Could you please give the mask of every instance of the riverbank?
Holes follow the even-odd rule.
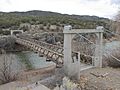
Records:
[[[119,90],[120,88],[120,68],[112,68],[108,67],[106,68],[95,68],[84,71],[82,71],[80,76],[80,80],[78,81],[70,80],[73,82],[77,84],[80,89],[76,89],[79,90]],[[35,83],[30,83],[26,81],[18,81],[14,83],[11,83],[0,86],[0,90],[8,90],[8,88],[10,88],[14,87],[15,90],[19,89],[22,90],[29,90],[27,89],[34,90],[34,89],[37,90],[46,90],[44,89],[40,89],[40,88],[38,89],[41,85],[45,87],[49,90],[57,90],[53,88],[57,87],[55,86],[58,85],[62,85],[62,80],[65,75],[64,75],[62,70],[64,69],[60,68],[58,70],[57,68],[55,74],[50,77],[46,78],[42,80],[37,81],[37,85],[35,81]],[[7,85],[7,89],[6,87]],[[37,89],[35,89],[36,87]],[[12,88],[11,90],[13,90]]]

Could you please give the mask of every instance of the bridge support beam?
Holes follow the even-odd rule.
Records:
[[[23,33],[23,30],[11,30],[11,35],[14,35],[14,32],[18,32]]]
[[[94,66],[97,67],[102,67],[102,59],[103,51],[102,53],[103,49],[102,47],[103,45],[102,46],[103,38],[103,32],[98,32],[100,33],[96,33],[97,38],[96,39],[96,44],[95,53]],[[97,30],[102,30],[104,28],[102,27],[97,27],[96,31]]]

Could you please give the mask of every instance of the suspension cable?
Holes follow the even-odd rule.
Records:
[[[111,30],[103,29],[106,31],[115,35],[120,35],[120,34],[113,32],[109,31]]]
[[[96,44],[85,37],[79,34],[77,34],[87,40],[89,42],[95,45],[96,45]],[[120,62],[120,60],[111,54],[110,55],[111,57]],[[94,56],[90,56],[93,58],[94,58]],[[105,53],[109,54],[106,52],[105,52]],[[103,54],[104,56],[106,55],[104,54]],[[118,34],[117,33],[117,35],[118,35]]]
[[[95,45],[96,44],[85,37],[79,34],[79,36],[85,39],[91,43]]]

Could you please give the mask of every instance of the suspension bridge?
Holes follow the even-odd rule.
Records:
[[[102,27],[98,27],[95,29],[71,29],[71,27],[67,26],[64,29],[63,33],[64,35],[64,43],[63,47],[56,45],[51,44],[38,40],[33,39],[28,37],[15,37],[16,41],[16,43],[23,45],[43,55],[47,58],[53,61],[54,62],[58,65],[60,65],[64,66],[64,70],[67,75],[71,77],[74,76],[78,78],[79,78],[80,72],[80,71],[95,67],[102,67],[102,62],[103,50],[102,46],[103,40],[103,36],[104,28]],[[88,42],[87,44],[91,44],[95,47],[94,50],[93,54],[91,55],[84,53],[84,51],[78,51],[72,50],[72,42],[73,38],[77,35],[82,38]],[[95,34],[96,36],[96,38],[95,43],[89,40],[89,39],[82,35],[80,34]],[[81,59],[81,56],[87,57],[92,59],[86,61],[86,60]],[[119,61],[119,59],[118,59],[112,55],[111,55],[115,60]]]

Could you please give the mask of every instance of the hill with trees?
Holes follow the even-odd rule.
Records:
[[[5,28],[19,27],[20,24],[25,23],[30,23],[32,25],[36,25],[38,24],[49,25],[47,24],[60,26],[62,25],[66,25],[70,24],[71,25],[75,28],[95,28],[97,26],[101,26],[108,27],[109,21],[110,21],[109,19],[95,16],[79,15],[74,15],[62,14],[54,12],[43,11],[33,10],[34,11],[20,12],[0,12],[0,29]]]

